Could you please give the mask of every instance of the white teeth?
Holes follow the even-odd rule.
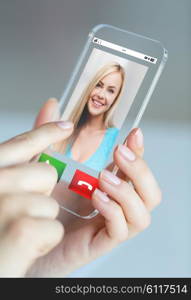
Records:
[[[95,100],[92,100],[95,106],[100,107],[104,105],[104,104],[101,103]]]

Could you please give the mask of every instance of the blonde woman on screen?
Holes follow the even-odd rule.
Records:
[[[116,139],[119,129],[114,127],[112,120],[116,108],[119,103],[124,84],[125,74],[123,67],[119,64],[114,62],[115,63],[109,63],[105,65],[97,72],[84,91],[77,104],[72,111],[68,119],[74,123],[74,135],[59,145],[59,151],[63,153],[68,157],[74,160],[84,164],[93,169],[100,171],[105,165]]]

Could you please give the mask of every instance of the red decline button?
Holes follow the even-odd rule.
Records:
[[[71,182],[68,188],[74,192],[84,197],[85,198],[91,199],[92,194],[97,187],[98,189],[98,179],[88,174],[77,169]]]

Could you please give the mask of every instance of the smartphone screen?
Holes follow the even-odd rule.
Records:
[[[84,199],[91,199],[91,195],[98,186],[98,176],[100,171],[108,166],[112,159],[113,150],[118,143],[123,141],[125,136],[132,125],[134,116],[131,109],[138,93],[141,88],[150,68],[157,66],[157,57],[150,55],[152,54],[133,50],[121,44],[117,44],[95,35],[91,40],[85,56],[73,79],[72,84],[65,94],[63,104],[61,107],[61,120],[71,120],[74,124],[74,130],[72,135],[68,139],[56,144],[51,147],[54,152],[54,158],[45,154],[40,159],[52,164],[57,168],[58,174],[58,180],[62,180],[62,187],[67,193],[67,199],[77,195]],[[136,101],[135,105],[137,113],[139,108]],[[70,203],[67,207],[71,207],[71,200]]]

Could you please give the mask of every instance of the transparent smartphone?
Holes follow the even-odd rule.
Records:
[[[167,51],[160,42],[108,25],[98,25],[90,32],[84,48],[67,86],[60,100],[59,106],[61,113],[60,120],[71,120],[74,124],[74,132],[68,139],[50,147],[46,152],[41,154],[39,161],[44,161],[51,164],[56,167],[58,174],[58,182],[53,194],[57,199],[61,208],[77,216],[88,220],[98,214],[98,211],[93,208],[91,201],[92,194],[99,185],[98,178],[100,171],[108,166],[112,161],[113,150],[117,144],[124,143],[129,132],[132,128],[137,127],[163,69],[167,58]],[[117,167],[113,166],[113,172],[117,173]]]

